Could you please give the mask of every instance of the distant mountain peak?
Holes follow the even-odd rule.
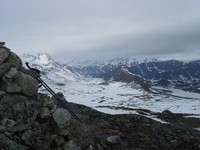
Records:
[[[46,53],[39,53],[37,56],[37,57],[36,61],[42,64],[47,64],[51,62],[51,61],[55,61],[50,57],[51,56]]]
[[[33,55],[25,55],[27,54],[21,55],[21,57],[23,62],[29,62],[31,66],[40,70],[43,75],[50,83],[55,82],[54,84],[61,83],[63,84],[68,81],[75,81],[79,80],[79,78],[77,74],[73,73],[68,69],[64,67],[60,64],[55,61],[54,60],[49,54],[45,53],[40,53],[35,56]]]

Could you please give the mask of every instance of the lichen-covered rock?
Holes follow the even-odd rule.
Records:
[[[0,65],[8,58],[10,50],[3,47],[0,47]]]
[[[8,73],[12,71],[9,71],[6,75],[9,76],[10,77],[10,76],[14,77],[13,76],[17,77],[15,79],[13,77],[10,81],[11,78],[8,78],[5,75],[5,78],[3,79],[1,87],[2,89],[3,90],[9,93],[16,93],[23,94],[29,97],[31,97],[35,99],[38,99],[38,81],[34,78],[24,73],[19,71],[13,75],[12,73]],[[14,70],[16,70],[15,68]]]
[[[80,144],[81,148],[83,148],[83,149],[88,147],[89,146],[94,144],[94,140],[93,133],[94,132],[92,128],[84,124],[81,124],[76,121],[75,123],[75,121],[71,121],[70,125],[68,126],[67,127],[67,128],[69,132],[68,136],[70,140],[71,139],[75,141],[75,142]]]
[[[18,69],[19,69],[23,66],[22,61],[19,56],[12,52],[10,52],[10,54],[6,62],[10,64],[12,66],[10,67],[14,67]]]
[[[5,92],[12,93],[21,93],[21,91],[22,91],[20,86],[19,86],[17,82],[15,82],[4,79],[1,83],[1,89],[5,91]]]
[[[5,119],[2,119],[1,124],[5,126],[10,127],[14,126],[16,123],[15,121],[7,118],[3,118]]]
[[[14,81],[12,80],[17,78],[19,74],[16,68],[12,67],[11,66],[9,73],[8,71],[5,75],[6,79],[7,77],[9,81]]]
[[[9,138],[5,135],[4,134],[0,134],[0,149],[5,150],[26,150],[29,148],[27,146],[17,143]]]
[[[49,109],[46,107],[42,107],[40,110],[40,111],[38,115],[41,119],[50,118],[51,116]]]
[[[53,114],[53,118],[59,128],[64,128],[65,126],[70,124],[71,117],[69,113],[66,109],[61,108],[57,108]]]
[[[3,75],[4,76],[5,73],[8,72],[11,66],[9,63],[4,63],[0,65],[0,79]]]
[[[2,118],[6,118],[11,119],[17,122],[17,123],[24,122],[33,122],[36,118],[37,114],[38,114],[40,109],[40,105],[38,101],[32,99],[22,95],[12,94],[7,94],[3,96],[3,97],[0,101],[0,117]]]
[[[38,95],[39,98],[38,98],[41,103],[41,104],[43,107],[47,107],[50,111],[52,113],[56,110],[57,106],[51,98],[47,95],[40,93]]]
[[[0,65],[0,77],[1,77],[10,70],[11,67],[13,67],[17,69],[20,69],[22,67],[22,63],[21,59],[15,54],[16,53],[10,52],[8,57],[4,63]]]
[[[19,82],[19,84],[22,90],[22,93],[26,95],[37,99],[38,97],[38,92],[37,94],[38,90],[38,81],[34,78],[28,75],[21,72],[18,74],[20,74],[19,77],[20,77]]]

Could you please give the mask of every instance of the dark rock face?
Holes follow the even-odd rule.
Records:
[[[121,66],[116,69],[115,70],[112,77],[114,81],[119,81],[128,83],[132,83],[130,82],[140,85],[144,90],[149,91],[151,90],[149,88],[150,86],[146,80],[140,76],[134,74],[128,71],[127,68],[123,67],[125,66]]]
[[[87,107],[80,105],[68,103],[64,100],[63,94],[59,92],[57,96],[67,103],[69,106],[78,116],[84,123],[81,123],[73,119],[66,109],[61,108],[56,104],[58,103],[54,98],[37,92],[38,83],[34,78],[35,74],[22,67],[21,59],[13,53],[8,50],[6,56],[3,50],[0,54],[1,61],[0,68],[3,70],[0,70],[0,149],[17,150],[27,150],[31,149],[36,150],[62,150],[114,150],[151,149],[174,149],[178,150],[189,149],[200,149],[200,132],[194,130],[190,128],[182,126],[180,127],[173,124],[163,124],[139,115],[110,115],[98,112]],[[168,112],[164,112],[158,117],[170,120],[173,118],[173,114]],[[5,47],[0,45],[1,48],[6,49]]]

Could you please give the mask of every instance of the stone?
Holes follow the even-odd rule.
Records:
[[[97,145],[98,150],[104,150],[104,149],[98,142]]]
[[[49,101],[48,103],[47,101],[47,106],[50,110],[52,114],[57,108],[57,104],[56,106],[53,101]]]
[[[5,42],[0,42],[0,47],[4,46],[5,44]]]
[[[20,69],[23,65],[21,59],[20,60],[19,56],[12,52],[11,51],[7,61],[5,61],[11,64],[11,67],[16,67],[14,68]]]
[[[7,118],[13,120],[18,123],[31,123],[35,120],[37,115],[38,115],[40,108],[40,103],[37,101],[22,95],[12,94],[7,94],[5,95],[4,95],[0,102],[0,114],[1,118]]]
[[[9,69],[11,70],[5,74],[5,77],[9,79],[11,82],[14,78],[15,80],[18,76],[18,72],[16,68],[13,67]]]
[[[0,50],[0,65],[3,64],[4,61],[8,58],[10,51],[11,50],[1,47]]]
[[[91,145],[86,149],[89,150],[94,150],[93,146]]]
[[[64,136],[68,136],[69,132],[68,129],[63,128],[65,129],[61,129],[59,128],[57,132],[58,134],[59,135]]]
[[[16,123],[15,121],[7,118],[4,118],[1,122],[1,124],[5,126],[10,127],[14,126]]]
[[[51,140],[54,140],[57,136],[57,134],[52,134],[50,137]]]
[[[5,92],[0,90],[0,99],[7,93]]]
[[[16,53],[10,52],[8,57],[4,63],[0,65],[0,77],[1,77],[10,70],[11,67],[15,67],[16,69],[20,69],[22,67],[22,63],[21,59],[15,54]]]
[[[67,126],[67,128],[69,132],[68,136],[70,140],[71,139],[75,141],[75,142],[80,144],[81,148],[84,149],[94,144],[94,138],[93,136],[94,130],[90,127],[85,124],[80,123],[76,121],[71,121],[70,125]]]
[[[46,107],[42,107],[40,110],[40,111],[38,115],[41,119],[44,119],[52,117],[51,116],[49,109]]]
[[[31,97],[36,98],[34,99],[38,99],[38,81],[34,78],[28,75],[21,72],[20,73],[20,77],[19,82],[18,80],[20,86],[22,90],[21,92],[25,95]]]
[[[9,132],[21,132],[27,129],[29,129],[27,128],[31,126],[28,124],[17,124],[9,128],[8,129]]]
[[[49,96],[42,93],[39,93],[38,96],[39,101],[40,101],[42,106],[45,107],[47,107],[47,103],[50,101],[50,97]]]
[[[6,63],[4,63],[0,65],[0,79],[3,75],[4,76],[5,73],[10,69],[11,65],[12,64]]]
[[[64,143],[63,150],[81,150],[81,148],[72,140],[70,140],[70,141],[65,144]]]
[[[29,148],[27,146],[17,143],[14,141],[10,139],[5,135],[4,134],[0,134],[0,149],[5,150],[5,149],[12,150],[28,150]]]
[[[169,115],[173,113],[169,110],[165,110],[161,113],[164,115]]]
[[[59,99],[60,100],[64,102],[66,102],[67,101],[64,96],[63,93],[59,92],[56,94]],[[52,95],[51,100],[55,103],[53,104],[59,105],[59,103],[57,99],[55,99]]]
[[[70,124],[71,117],[68,111],[62,108],[57,108],[53,114],[53,118],[59,128],[64,128],[65,126]]]
[[[111,136],[107,138],[107,141],[112,144],[118,144],[119,143],[121,139],[120,140],[120,136],[116,135],[112,136]]]
[[[45,107],[47,107],[50,111],[52,113],[56,110],[57,106],[49,96],[41,93],[39,93],[39,101],[40,101],[42,106]]]
[[[9,93],[21,93],[21,91],[22,91],[20,86],[19,86],[17,82],[10,81],[6,80],[5,79],[2,83],[2,89]]]
[[[18,93],[23,94],[27,96],[31,97],[35,99],[38,99],[38,81],[34,78],[30,76],[19,71],[18,74],[19,75],[16,79],[12,81],[6,80],[6,78],[5,77],[3,81],[2,82],[1,89],[2,89],[7,92],[10,93]]]
[[[33,136],[33,132],[30,130],[28,130],[24,132],[21,138],[21,139],[25,141],[29,139]]]
[[[0,133],[3,132],[7,131],[6,130],[6,126],[2,125],[0,125]]]
[[[57,95],[60,100],[66,101],[63,93],[59,92],[58,91]]]
[[[55,144],[59,146],[63,144],[65,141],[65,139],[61,136],[56,136],[54,139]]]

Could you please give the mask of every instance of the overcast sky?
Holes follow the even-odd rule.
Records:
[[[199,59],[200,53],[200,0],[35,0],[31,1],[25,0],[1,0],[0,19],[0,41],[5,41],[7,46],[19,55],[24,54],[28,54],[47,53],[57,60],[65,61],[66,59],[79,58],[96,58],[129,56],[136,57],[167,59]]]

